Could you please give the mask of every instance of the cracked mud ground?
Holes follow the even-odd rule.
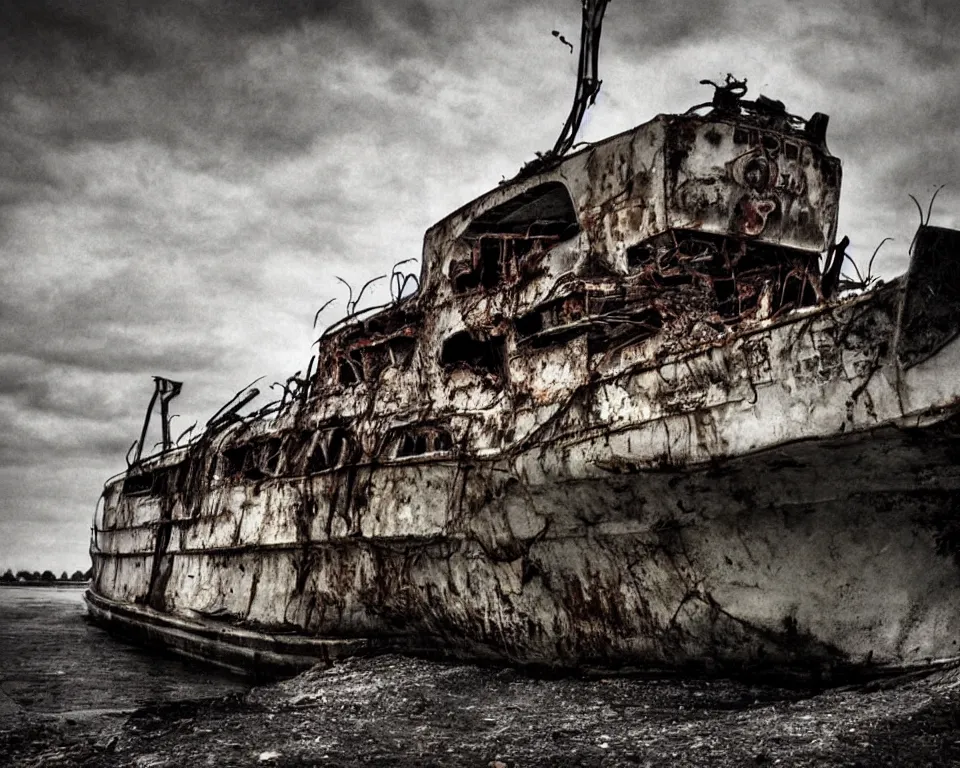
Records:
[[[538,766],[817,766],[960,766],[960,674],[955,670],[912,680],[816,691],[759,686],[724,680],[647,680],[620,678],[536,678],[511,670],[384,656],[346,661],[328,669],[315,668],[294,679],[220,697],[148,706],[124,713],[59,716],[0,711],[0,752],[6,766],[134,766],[141,768],[192,766]]]

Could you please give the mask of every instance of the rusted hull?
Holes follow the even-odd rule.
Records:
[[[241,593],[249,616],[272,617],[272,632],[221,610],[218,632],[181,618],[174,627],[150,609],[105,611],[95,592],[90,601],[94,619],[142,629],[174,650],[242,668],[288,668],[337,653],[392,648],[542,665],[832,673],[857,669],[876,672],[943,662],[959,655],[960,591],[955,525],[960,479],[955,460],[960,443],[953,419],[926,429],[887,428],[828,441],[806,441],[688,472],[670,470],[611,473],[609,477],[534,488],[511,485],[494,504],[456,533],[428,537],[352,536],[286,545],[199,550],[174,556],[169,600],[183,615],[188,604],[201,614]],[[282,651],[276,631],[318,638],[315,649],[303,640],[294,657]],[[101,567],[95,590],[110,589],[110,569]],[[472,471],[492,483],[495,468],[476,467]],[[129,580],[121,568],[113,583]],[[191,581],[201,588],[183,595]]]
[[[376,644],[359,640],[337,639],[329,640],[246,629],[196,617],[173,616],[142,606],[113,602],[89,590],[83,595],[91,619],[115,635],[188,658],[215,664],[238,675],[269,678],[278,675],[295,674],[319,663],[331,663],[338,658],[374,651]]]
[[[641,366],[572,395],[564,412],[533,426],[509,455],[453,460],[422,457],[395,463],[351,466],[323,474],[209,488],[196,515],[146,504],[107,507],[95,544],[94,597],[133,607],[122,620],[135,628],[147,614],[188,621],[174,635],[154,622],[150,631],[178,651],[194,618],[257,637],[263,649],[280,633],[314,639],[331,647],[412,650],[557,667],[695,668],[720,671],[881,672],[947,662],[960,656],[960,461],[960,344],[954,339],[909,369],[898,362],[897,349],[910,346],[909,337],[891,343],[901,290],[898,286],[854,302],[802,315],[653,369]],[[201,643],[183,651],[243,667],[253,657],[234,654],[235,639],[206,632]],[[92,601],[94,619],[105,619]]]
[[[804,442],[689,472],[674,471],[625,473],[605,481],[582,481],[532,494],[533,507],[564,512],[541,517],[543,527],[519,558],[498,564],[469,551],[456,557],[449,570],[458,576],[457,588],[441,590],[436,603],[457,605],[458,594],[472,595],[470,584],[493,582],[497,588],[478,590],[491,598],[447,623],[451,637],[459,626],[474,626],[473,635],[518,660],[562,658],[567,664],[807,670],[913,666],[956,656],[960,614],[960,573],[948,533],[957,508],[956,444],[951,437],[935,447],[936,439],[893,429],[826,442]],[[505,559],[517,554],[505,546],[499,554]],[[518,517],[521,529],[532,530],[527,518]]]
[[[831,303],[819,289],[812,250],[780,277],[768,270],[773,251],[657,252],[629,255],[639,240],[599,249],[561,229],[521,238],[501,232],[491,250],[489,228],[544,209],[563,224],[576,212],[557,180],[534,179],[489,195],[430,230],[426,250],[437,247],[416,306],[400,304],[329,339],[314,377],[267,415],[246,422],[229,409],[190,445],[138,462],[127,475],[108,484],[92,542],[94,618],[143,628],[176,649],[240,666],[252,661],[238,637],[267,649],[278,635],[311,638],[322,646],[404,649],[556,667],[712,668],[723,670],[892,670],[939,663],[960,657],[960,535],[957,419],[960,406],[960,286],[952,268],[960,234],[924,226],[919,232],[906,278],[851,299]],[[832,237],[837,168],[824,158],[819,166],[831,203],[809,242]],[[750,279],[701,274],[689,264],[735,265],[755,264]],[[638,134],[665,158],[659,119]],[[739,143],[733,124],[711,135],[725,153]],[[540,283],[513,270],[532,265],[547,271]],[[589,168],[581,168],[580,191],[594,195]],[[594,157],[592,152],[569,160],[570,173]],[[626,151],[624,136],[596,153]],[[565,236],[543,263],[545,243]]]

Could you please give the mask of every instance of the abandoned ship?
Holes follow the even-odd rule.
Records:
[[[86,598],[92,618],[108,627],[238,670],[294,670],[346,654],[395,650],[556,667],[887,672],[949,663],[960,657],[960,314],[959,233],[924,223],[916,233],[908,273],[886,284],[842,277],[846,241],[835,242],[842,165],[826,148],[826,115],[800,120],[771,99],[745,100],[745,85],[728,77],[708,104],[679,115],[666,115],[580,150],[551,152],[426,231],[419,280],[392,274],[396,287],[388,305],[351,313],[324,333],[306,375],[291,377],[280,400],[243,415],[256,390],[244,390],[183,446],[170,439],[166,405],[180,385],[160,378],[129,468],[105,484],[90,543],[95,575]],[[597,91],[589,34],[599,37],[599,19],[585,16],[577,103],[583,107]],[[142,456],[155,400],[161,404],[162,451]]]

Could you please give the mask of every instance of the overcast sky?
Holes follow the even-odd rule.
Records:
[[[311,353],[313,313],[331,296],[339,298],[320,323],[335,321],[346,297],[334,274],[358,284],[419,253],[423,231],[433,222],[512,174],[537,151],[551,148],[568,113],[575,82],[576,57],[550,33],[555,29],[577,44],[580,20],[579,0],[349,0],[0,0],[0,391],[0,568],[86,569],[89,526],[104,479],[124,468],[124,456],[139,429],[155,373],[186,382],[175,407],[174,436],[198,419],[202,423],[239,388],[261,374],[269,384],[305,367]],[[601,92],[580,136],[591,141],[710,98],[700,78],[747,77],[751,91],[782,100],[793,114],[830,113],[828,146],[844,163],[840,232],[851,236],[853,254],[865,261],[879,240],[891,235],[874,268],[888,278],[902,271],[917,215],[908,192],[925,202],[942,183],[932,223],[960,227],[960,5],[953,0],[730,0],[612,1],[607,11],[600,56]]]

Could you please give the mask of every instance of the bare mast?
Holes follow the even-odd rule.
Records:
[[[538,152],[536,159],[526,164],[521,171],[521,176],[541,171],[561,158],[573,145],[587,109],[594,104],[602,83],[598,76],[598,65],[599,47],[603,17],[609,0],[582,0],[582,20],[577,81],[573,104],[565,124],[553,148],[543,153]]]

